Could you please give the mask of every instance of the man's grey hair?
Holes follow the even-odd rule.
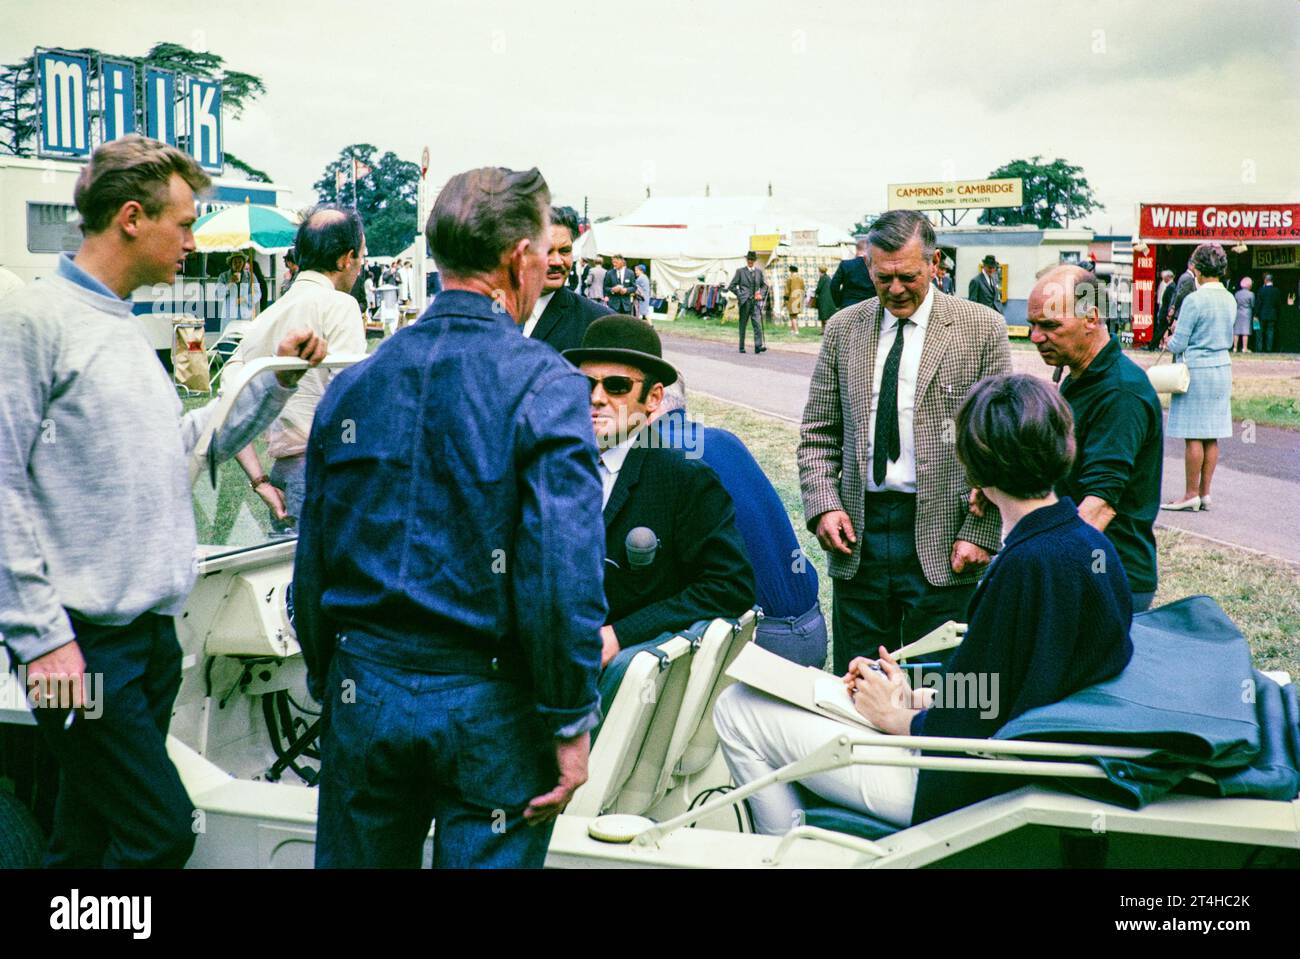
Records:
[[[1198,245],[1194,250],[1191,263],[1202,276],[1221,278],[1227,270],[1227,255],[1220,244],[1212,242],[1208,242]]]
[[[1166,269],[1161,272],[1161,279],[1174,279],[1174,270]]]
[[[676,381],[663,389],[663,396],[659,408],[660,414],[666,414],[678,410],[687,411],[687,398],[684,375],[679,371]]]
[[[868,240],[871,246],[887,252],[896,252],[904,247],[915,237],[920,237],[924,255],[928,258],[932,257],[937,247],[936,238],[933,227],[923,212],[907,210],[892,210],[883,214],[874,221],[868,234]]]
[[[520,172],[501,167],[485,167],[464,172],[451,178],[438,196],[426,226],[426,236],[431,253],[440,270],[448,277],[467,277],[492,272],[499,265],[502,255],[521,240],[533,240],[542,245],[543,254],[547,245],[541,240],[547,227],[550,207],[550,192],[544,178],[536,168]]]

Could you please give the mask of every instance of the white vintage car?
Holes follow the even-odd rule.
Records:
[[[553,867],[731,867],[1108,866],[1175,867],[1300,864],[1300,799],[1220,798],[1175,791],[1138,809],[1083,796],[1061,783],[1105,780],[1107,761],[1140,762],[1158,750],[1138,745],[1080,742],[889,737],[850,728],[810,756],[742,789],[734,789],[719,749],[711,713],[718,694],[731,680],[726,671],[752,637],[758,614],[751,612],[738,622],[714,621],[632,657],[592,749],[589,779],[556,825],[546,865]],[[305,669],[286,607],[295,542],[283,541],[208,551],[200,562],[198,583],[175,625],[183,651],[183,677],[170,728],[169,750],[198,813],[193,867],[311,867],[314,854],[318,710],[306,690]],[[795,781],[815,772],[866,761],[857,747],[883,743],[927,750],[925,755],[903,754],[887,762],[962,772],[1005,774],[1036,782],[904,830],[810,800],[803,823],[781,837],[753,834],[743,799],[772,780]],[[0,790],[0,865],[20,865],[39,845],[39,836],[18,836],[32,821]],[[0,723],[32,723],[19,696],[0,688]],[[268,368],[289,369],[302,361],[269,358],[248,364],[245,380]],[[191,472],[196,480],[208,470],[202,441]],[[358,358],[331,358],[330,365],[347,365]],[[959,630],[936,641],[953,645]],[[238,385],[222,397],[227,409]]]

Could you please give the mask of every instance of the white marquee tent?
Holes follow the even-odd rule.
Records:
[[[629,258],[652,260],[651,272],[661,294],[693,285],[702,274],[711,282],[728,279],[733,271],[743,265],[751,236],[781,234],[783,247],[798,245],[818,249],[852,247],[853,239],[846,231],[787,208],[771,197],[650,197],[632,213],[592,226],[575,245],[575,258],[620,253]]]

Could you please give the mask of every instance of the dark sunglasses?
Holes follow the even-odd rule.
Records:
[[[612,396],[621,396],[630,393],[636,383],[644,382],[644,378],[638,378],[622,375],[613,375],[601,378],[588,376],[590,392],[594,392],[598,385],[602,385],[607,395]]]

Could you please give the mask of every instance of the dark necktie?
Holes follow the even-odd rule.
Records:
[[[888,461],[897,461],[901,454],[901,440],[898,416],[898,375],[904,342],[904,332],[909,320],[899,320],[894,341],[884,366],[878,402],[872,454],[872,476],[874,484],[878,487],[884,484]]]

